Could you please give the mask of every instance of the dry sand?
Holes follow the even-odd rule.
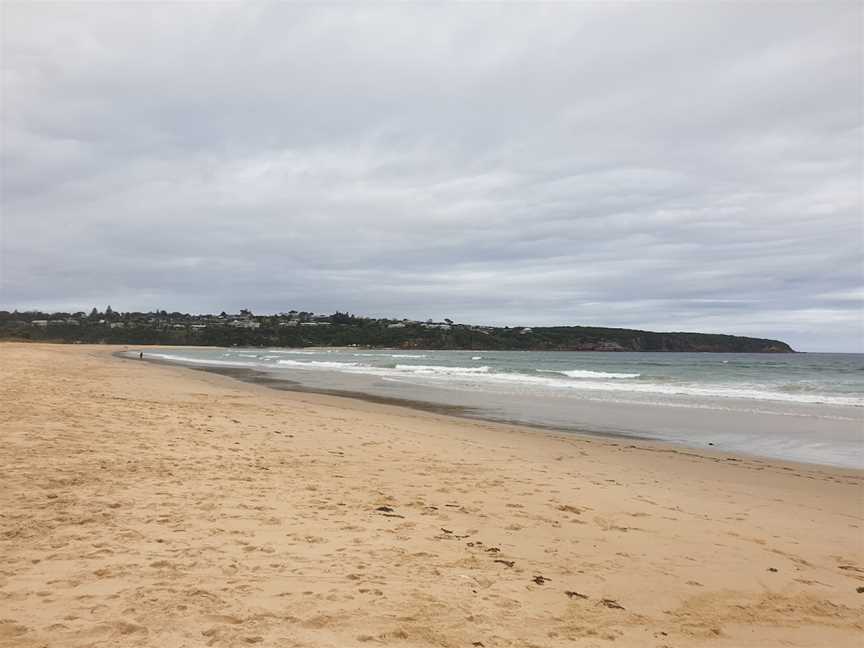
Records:
[[[69,648],[83,646],[361,646],[736,646],[857,646],[864,640],[864,549],[861,472],[701,453],[665,446],[546,433],[325,396],[286,393],[212,374],[113,358],[108,347],[3,344],[0,470],[0,646]]]

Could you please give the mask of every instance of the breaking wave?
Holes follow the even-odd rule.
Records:
[[[561,370],[563,371],[540,369],[536,369],[537,372],[559,374],[572,378],[603,379],[629,379],[638,378],[642,375],[638,373],[621,373],[585,370]]]
[[[187,364],[277,370],[317,370],[376,376],[383,379],[455,389],[495,390],[503,393],[572,394],[577,397],[606,398],[636,397],[649,398],[656,404],[690,401],[694,399],[731,399],[838,405],[864,407],[864,398],[857,392],[825,394],[820,385],[815,385],[806,380],[780,383],[758,382],[756,375],[749,380],[718,382],[683,376],[653,375],[649,373],[605,371],[599,370],[537,368],[538,363],[517,365],[525,356],[520,355],[507,366],[493,353],[494,366],[452,366],[444,364],[391,364],[387,360],[439,358],[435,351],[425,354],[378,352],[344,354],[357,359],[353,361],[337,361],[333,355],[321,357],[326,351],[265,349],[259,354],[238,350],[222,350],[219,357],[195,357],[194,352],[145,352],[146,357],[163,359]],[[321,359],[297,357],[317,354]],[[470,356],[472,360],[479,360],[485,356]]]
[[[439,365],[411,365],[397,364],[394,368],[398,371],[408,371],[412,373],[419,374],[448,375],[471,374],[483,374],[489,372],[489,366],[475,367],[455,367]]]

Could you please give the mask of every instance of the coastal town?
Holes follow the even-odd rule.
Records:
[[[402,329],[410,326],[428,329],[447,330],[459,326],[478,332],[491,332],[494,327],[458,325],[449,319],[442,321],[359,317],[346,313],[337,312],[330,315],[295,310],[269,315],[257,315],[248,309],[242,309],[236,314],[222,312],[218,315],[160,311],[144,312],[116,312],[109,305],[103,312],[94,307],[88,314],[83,311],[47,313],[39,311],[0,311],[0,322],[5,329],[10,330],[27,328],[44,329],[59,327],[100,326],[110,329],[145,328],[156,330],[179,330],[200,331],[210,328],[256,329],[278,327],[315,327],[337,325],[369,325],[385,327],[389,329]],[[529,327],[518,327],[519,332],[529,333],[533,330]]]
[[[0,339],[100,344],[168,344],[172,345],[274,347],[348,346],[417,349],[536,350],[620,352],[631,351],[728,352],[788,353],[793,351],[787,343],[778,340],[709,333],[663,332],[584,326],[495,326],[457,322],[450,318],[421,320],[411,319],[365,317],[338,311],[328,315],[293,309],[272,314],[257,314],[246,308],[236,313],[194,314],[161,310],[119,312],[108,306],[103,311],[93,307],[89,312],[0,311]]]

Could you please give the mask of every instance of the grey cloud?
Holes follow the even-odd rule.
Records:
[[[285,5],[131,5],[6,3],[3,40],[2,306],[82,309],[106,302],[119,309],[163,307],[194,310],[303,308],[511,324],[595,324],[676,330],[703,330],[780,337],[803,349],[863,349],[861,8],[853,5],[623,5],[302,7]]]

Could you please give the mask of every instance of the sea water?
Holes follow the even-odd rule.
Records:
[[[148,357],[197,366],[249,368],[312,390],[345,392],[464,408],[467,415],[574,431],[640,437],[783,459],[864,468],[864,354],[745,354],[391,350],[350,348],[304,349],[185,348],[145,352]]]

